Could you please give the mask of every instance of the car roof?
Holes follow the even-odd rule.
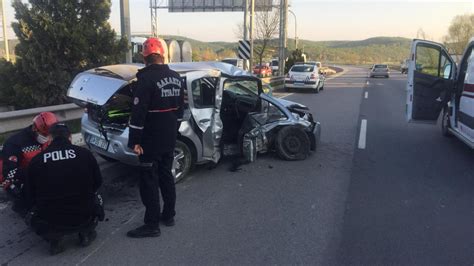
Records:
[[[310,64],[296,64],[291,67],[300,66],[304,66],[317,67],[316,65]]]
[[[172,63],[168,65],[171,69],[181,74],[193,71],[216,70],[221,72],[222,74],[230,76],[251,76],[251,74],[237,67],[227,63],[219,62],[215,62],[194,62]],[[129,81],[135,78],[138,70],[144,67],[144,64],[118,64],[116,65],[110,65],[91,69],[85,72],[96,73],[99,75],[102,73],[108,74],[115,78],[124,80]]]

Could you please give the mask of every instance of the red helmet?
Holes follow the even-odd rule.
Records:
[[[152,38],[148,38],[143,44],[143,51],[142,53],[144,57],[146,57],[151,54],[158,54],[163,56],[164,54],[164,49],[162,45],[162,44],[158,38],[150,37]]]
[[[48,112],[43,112],[39,114],[33,119],[33,126],[35,130],[36,131],[41,134],[45,136],[49,134],[49,130],[52,125],[58,122],[58,120],[54,113]]]

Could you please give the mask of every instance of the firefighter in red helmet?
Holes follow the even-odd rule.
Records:
[[[49,132],[49,128],[58,121],[57,117],[51,112],[43,112],[34,117],[32,124],[24,129],[8,138],[5,142],[1,154],[1,158],[3,162],[3,167],[2,172],[3,178],[2,183],[3,187],[14,201],[13,209],[21,214],[26,211],[25,206],[25,200],[23,190],[24,183],[26,175],[26,170],[31,160],[48,146],[50,141]]]
[[[144,225],[128,232],[127,236],[136,238],[147,237],[156,237],[160,235],[159,222],[163,222],[167,226],[174,226],[175,206],[176,196],[172,166],[174,158],[174,151],[179,125],[178,121],[182,118],[184,109],[184,91],[181,77],[164,63],[164,50],[159,38],[148,38],[143,45],[143,52],[145,67],[137,72],[137,81],[133,90],[134,97],[130,125],[129,141],[128,145],[138,155],[141,164],[140,183],[140,194],[146,209],[144,221]],[[163,198],[163,212],[160,211],[160,190]]]

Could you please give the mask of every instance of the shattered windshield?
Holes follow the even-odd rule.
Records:
[[[258,82],[255,80],[226,80],[224,84],[224,90],[228,90],[240,95],[250,95],[248,96],[258,95]]]

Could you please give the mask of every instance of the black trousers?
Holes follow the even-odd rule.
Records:
[[[31,220],[31,226],[35,233],[40,236],[45,240],[51,242],[49,241],[54,241],[58,240],[67,235],[78,233],[87,233],[95,229],[98,223],[98,217],[92,217],[87,221],[82,224],[75,226],[69,226],[52,224],[45,220],[39,217],[35,216]]]
[[[171,170],[174,158],[174,151],[171,152],[164,153],[157,155],[144,155],[140,156],[141,167],[140,172],[140,193],[142,201],[146,209],[145,213],[144,222],[145,224],[153,226],[159,226],[160,215],[166,220],[175,217],[175,210],[176,194],[174,178]],[[160,214],[160,190],[163,200],[163,212]]]

